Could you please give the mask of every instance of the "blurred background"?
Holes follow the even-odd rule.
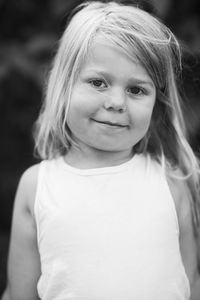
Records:
[[[0,296],[5,286],[6,274],[6,264],[8,249],[13,203],[17,185],[22,172],[37,161],[33,156],[32,126],[37,117],[43,97],[43,91],[50,64],[57,48],[57,43],[65,27],[67,17],[71,9],[83,1],[71,0],[0,0],[0,139],[1,143],[0,152]],[[200,4],[198,0],[155,0],[141,1],[134,1],[146,10],[152,12],[167,24],[180,40],[183,47],[183,81],[182,85],[185,109],[185,116],[188,126],[188,137],[193,148],[196,153],[200,152]],[[123,1],[127,3],[132,1]]]

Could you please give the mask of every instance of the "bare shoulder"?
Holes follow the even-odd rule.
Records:
[[[38,172],[39,165],[37,164],[27,169],[22,175],[19,182],[15,199],[13,212],[11,234],[9,251],[8,262],[8,280],[5,295],[8,295],[9,299],[24,300],[28,299],[33,300],[38,299],[37,290],[37,283],[41,272],[40,267],[40,261],[37,242],[37,230],[34,215],[34,201],[36,196]]]
[[[36,193],[37,189],[37,185],[39,168],[39,164],[35,164],[27,169],[22,175],[20,179],[17,191],[17,195],[16,200],[18,199],[21,201],[21,205],[22,205],[28,209],[32,216],[33,216],[33,210]]]
[[[190,215],[192,214],[191,205],[192,196],[187,183],[183,176],[182,172],[178,169],[175,170],[169,174],[167,178],[169,187],[176,207],[178,218],[181,220],[186,215]]]
[[[179,229],[180,235],[179,234],[180,248],[183,262],[185,267],[186,273],[190,282],[191,286],[192,286],[196,279],[197,273],[197,245],[195,237],[193,224],[192,205],[191,206],[192,200],[192,195],[188,186],[186,179],[183,178],[183,175],[180,170],[175,170],[174,173],[169,175],[167,179],[168,183],[176,208],[179,225]]]

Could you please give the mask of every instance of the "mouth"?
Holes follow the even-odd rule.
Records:
[[[128,127],[128,125],[120,123],[108,121],[102,121],[94,119],[90,119],[93,121],[97,123],[109,126],[115,128],[124,128]]]

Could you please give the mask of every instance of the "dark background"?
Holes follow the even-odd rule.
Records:
[[[33,155],[32,125],[36,118],[43,98],[43,88],[51,60],[55,53],[58,39],[60,38],[65,26],[68,13],[71,9],[83,1],[57,0],[0,0],[0,144],[0,243],[0,296],[5,286],[6,265],[13,203],[17,185],[22,172],[31,165],[37,162]],[[196,153],[200,152],[200,45],[200,13],[199,0],[150,0],[145,2],[138,0],[142,7],[148,11],[153,12],[158,16],[168,25],[181,41],[184,50],[183,59],[184,66],[183,71],[182,93],[184,97],[185,111],[185,116],[188,127],[188,137],[193,148]]]

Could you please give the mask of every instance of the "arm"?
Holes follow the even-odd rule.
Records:
[[[180,239],[180,249],[184,266],[186,271],[186,273],[190,282],[191,292],[191,300],[196,300],[200,299],[200,276],[198,272],[197,246],[197,242],[195,237],[194,232],[192,217],[191,200],[192,202],[191,196],[192,197],[188,187],[185,180],[173,179],[169,179],[169,185],[176,207],[179,224],[180,236],[179,241]]]
[[[35,300],[39,299],[37,293],[37,284],[40,274],[40,261],[37,247],[36,228],[34,220],[33,211],[36,190],[38,166],[36,165],[27,170],[23,175],[20,181],[17,192],[14,206],[13,215],[11,235],[10,246],[8,260],[8,277],[7,288],[2,299],[3,300]]]

